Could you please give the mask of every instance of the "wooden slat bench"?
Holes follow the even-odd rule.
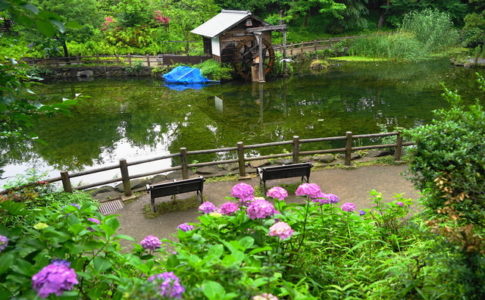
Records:
[[[201,203],[202,203],[203,184],[205,180],[202,176],[198,178],[189,179],[183,180],[175,180],[172,182],[165,183],[154,185],[147,185],[146,188],[148,193],[150,193],[151,203],[152,209],[154,213],[156,211],[155,206],[155,198],[166,196],[174,196],[178,194],[195,191],[197,192],[197,196]]]
[[[291,164],[278,166],[273,166],[257,168],[257,172],[260,178],[260,182],[264,195],[266,192],[266,181],[270,180],[287,178],[296,177],[301,177],[302,182],[304,181],[308,183],[309,181],[311,169],[313,165],[310,163],[299,163],[295,164]]]

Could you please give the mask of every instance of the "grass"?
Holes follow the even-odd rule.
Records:
[[[332,57],[327,59],[332,60],[338,61],[357,62],[376,62],[385,61],[389,61],[392,59],[384,58],[376,58],[360,56],[341,56],[339,57]]]

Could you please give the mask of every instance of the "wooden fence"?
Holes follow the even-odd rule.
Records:
[[[285,157],[292,157],[292,162],[298,164],[300,157],[317,154],[332,153],[344,153],[344,163],[347,167],[351,165],[351,155],[353,151],[386,148],[394,148],[394,161],[400,161],[403,147],[414,144],[411,142],[404,142],[400,132],[395,132],[371,134],[364,134],[354,135],[349,130],[344,136],[302,139],[295,135],[292,140],[259,144],[247,145],[239,141],[235,147],[229,147],[213,149],[188,151],[185,147],[180,148],[180,152],[152,158],[128,162],[123,158],[116,164],[95,169],[72,173],[66,171],[62,171],[59,177],[51,178],[43,181],[50,183],[61,181],[65,192],[73,192],[74,189],[78,190],[82,190],[102,185],[110,184],[122,181],[124,188],[124,192],[127,197],[132,195],[130,180],[172,171],[181,170],[181,177],[186,180],[189,176],[189,168],[236,163],[239,165],[239,176],[242,178],[246,177],[246,162],[257,160],[269,159]],[[171,158],[178,157],[180,161],[180,165],[155,171],[140,174],[130,175],[129,166],[137,165]],[[110,170],[119,169],[121,177],[84,185],[73,188],[70,179],[81,176]],[[195,155],[217,153],[223,152],[236,152],[237,158],[225,160],[189,164],[188,156]],[[284,153],[252,157],[245,156],[246,150],[268,147],[280,146],[282,145],[292,145],[292,151],[288,153]],[[345,141],[345,148],[326,149],[309,151],[300,151],[301,144],[325,142],[327,141]],[[396,136],[396,141],[392,144],[386,144],[362,146],[353,146],[355,139],[374,138],[381,138],[387,136]],[[10,190],[3,190],[0,194],[6,194]],[[37,183],[31,183],[25,186],[34,185]]]
[[[291,56],[308,52],[313,52],[318,50],[322,50],[330,48],[335,43],[356,38],[358,38],[354,36],[350,36],[348,37],[339,37],[322,40],[318,40],[306,42],[286,44],[286,46],[281,44],[279,45],[273,45],[274,50],[277,51],[283,52],[285,47],[287,56]]]
[[[23,61],[29,64],[50,67],[65,67],[93,65],[126,66],[132,67],[137,66],[155,67],[166,65],[172,65],[177,63],[188,64],[197,64],[211,58],[211,56],[193,56],[169,54],[162,54],[158,55],[107,55],[85,56],[60,57],[46,58],[24,58]]]

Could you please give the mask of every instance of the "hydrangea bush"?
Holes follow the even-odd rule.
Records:
[[[407,222],[401,219],[408,213],[410,200],[399,197],[386,207],[381,202],[378,194],[374,194],[375,208],[358,211],[354,203],[337,204],[341,200],[335,195],[323,193],[316,184],[303,184],[297,190],[302,204],[286,203],[287,191],[281,188],[270,189],[267,200],[256,196],[253,188],[245,184],[237,184],[232,192],[233,198],[219,207],[208,201],[199,206],[200,216],[197,223],[183,223],[174,228],[176,240],[165,240],[149,234],[139,242],[117,232],[119,223],[116,217],[100,215],[94,201],[75,194],[53,204],[38,207],[32,212],[22,203],[6,201],[0,203],[0,212],[10,218],[0,218],[0,295],[10,298],[28,298],[61,296],[76,299],[314,299],[366,298],[370,295],[376,299],[406,298],[418,289],[431,296],[433,289],[449,295],[460,289],[460,285],[435,286],[442,282],[454,280],[440,260],[432,262],[439,266],[432,269],[426,261],[425,279],[413,283],[417,289],[409,289],[408,282],[421,277],[420,269],[411,268],[415,261],[417,250],[412,248],[419,239],[405,230]],[[120,244],[121,239],[132,243],[131,251],[123,250]],[[400,272],[386,272],[387,267],[396,269]]]

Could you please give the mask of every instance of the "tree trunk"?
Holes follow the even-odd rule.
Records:
[[[390,2],[390,0],[387,0],[386,3],[386,7],[383,11],[381,8],[381,12],[379,18],[378,25],[378,29],[380,29],[384,26],[385,20],[385,18],[389,10]]]
[[[64,38],[62,38],[61,41],[63,49],[64,55],[64,57],[69,57],[69,54],[66,42]]]

